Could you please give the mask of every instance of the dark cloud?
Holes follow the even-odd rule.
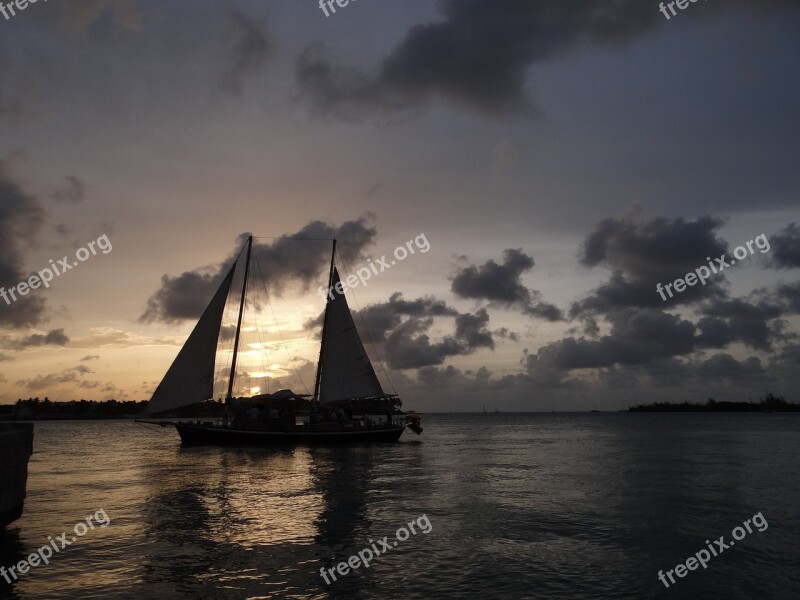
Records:
[[[230,9],[228,13],[231,25],[231,36],[235,41],[231,53],[231,66],[223,75],[221,83],[222,89],[229,93],[240,94],[243,88],[244,82],[247,77],[260,71],[272,51],[272,45],[268,37],[264,23],[256,21],[238,11]]]
[[[702,308],[702,313],[715,320],[705,322],[713,324],[714,334],[721,339],[727,336],[732,341],[740,341],[756,350],[769,350],[772,346],[773,342],[785,339],[783,332],[786,324],[780,317],[784,315],[784,309],[779,305],[767,300],[753,302],[743,299],[726,299],[713,301]]]
[[[83,201],[85,194],[85,185],[79,178],[72,176],[66,176],[66,185],[62,188],[53,192],[52,197],[56,202],[65,203],[77,204]]]
[[[775,295],[786,314],[800,314],[800,282],[795,282],[790,284],[781,283],[776,288]]]
[[[394,369],[409,369],[442,364],[449,357],[471,354],[481,348],[494,349],[495,345],[491,333],[488,329],[489,316],[485,309],[481,309],[475,314],[458,314],[455,318],[455,333],[446,335],[439,342],[431,342],[428,332],[433,324],[433,318],[410,318],[394,328],[386,338],[383,348],[388,365]]]
[[[493,335],[503,339],[508,339],[512,341],[516,342],[520,340],[520,335],[516,332],[511,331],[507,328],[503,327],[493,331]]]
[[[7,161],[0,159],[0,287],[9,289],[28,278],[23,266],[26,248],[35,238],[45,219],[45,214],[37,198],[25,190],[21,183],[17,181],[11,173]],[[45,301],[41,296],[29,295],[9,304],[0,299],[0,325],[15,327],[23,327],[37,325],[42,319],[45,308]]]
[[[735,341],[735,337],[731,328],[726,320],[714,317],[703,317],[697,322],[697,326],[700,332],[698,339],[701,346],[708,348],[724,348]]]
[[[23,350],[32,347],[38,347],[47,345],[64,346],[69,343],[70,338],[64,334],[64,329],[54,329],[45,334],[34,334],[19,338],[12,338],[8,336],[3,336],[2,341],[3,345],[8,348],[14,350]]]
[[[490,260],[479,267],[472,265],[463,269],[453,278],[451,287],[453,292],[463,298],[484,299],[504,304],[527,303],[530,296],[529,291],[518,281],[521,274],[533,268],[534,260],[518,249],[506,249],[503,253],[503,264],[497,264],[494,260]]]
[[[752,382],[756,380],[763,380],[767,376],[759,358],[755,357],[750,357],[741,362],[726,353],[721,353],[715,355],[699,364],[696,374],[708,381],[718,381],[722,380],[733,381],[743,381]]]
[[[561,370],[607,367],[618,365],[641,365],[661,359],[690,354],[698,347],[695,324],[678,317],[653,309],[637,309],[630,308],[617,311],[609,315],[612,326],[610,333],[595,340],[567,338],[546,345],[538,350],[538,361]]]
[[[787,344],[780,352],[779,352],[770,357],[769,372],[773,378],[790,383],[785,388],[796,394],[798,389],[800,389],[800,369],[797,368],[800,363],[800,343]]]
[[[526,84],[531,65],[561,56],[571,51],[623,44],[667,24],[657,7],[639,0],[574,0],[558,3],[547,0],[443,0],[440,4],[443,19],[412,27],[401,42],[382,60],[373,74],[358,69],[335,66],[326,59],[320,47],[311,47],[301,54],[295,65],[296,81],[301,93],[316,111],[350,119],[374,108],[393,110],[417,105],[431,99],[441,99],[488,115],[531,114],[535,112]],[[707,4],[681,15],[682,20],[697,18],[732,7],[746,7],[754,13],[758,10],[751,1],[735,0]],[[758,3],[758,8],[797,8],[791,0],[767,0]]]
[[[488,348],[493,350],[495,346],[492,334],[487,328],[490,318],[486,310],[482,308],[475,314],[460,314],[455,319],[455,338],[464,341],[471,350],[479,348]]]
[[[454,384],[466,384],[475,389],[475,386],[486,385],[490,383],[491,372],[483,366],[476,371],[467,370],[463,371],[452,366],[452,364],[445,367],[428,366],[419,369],[416,374],[418,381],[424,384],[437,387],[445,385],[450,386]]]
[[[95,387],[91,386],[81,385],[82,376],[92,372],[86,367],[81,365],[76,367],[59,372],[46,375],[38,375],[35,377],[16,381],[16,385],[24,387],[29,390],[35,391],[44,390],[64,384],[79,384],[79,387]]]
[[[490,317],[485,309],[478,310],[475,314],[461,313],[431,295],[412,300],[405,300],[400,292],[395,292],[387,302],[369,305],[354,314],[357,327],[365,333],[361,336],[369,350],[375,349],[392,369],[409,369],[441,364],[449,357],[471,354],[481,348],[495,349],[493,334],[488,328]],[[431,341],[429,334],[437,318],[452,319],[454,324],[453,332],[443,336],[440,341]],[[321,329],[323,314],[303,324],[307,330]]]
[[[97,355],[87,355],[80,359],[81,362],[87,362],[93,360],[99,360],[101,356]]]
[[[364,217],[346,222],[337,228],[320,221],[312,222],[293,234],[265,243],[254,240],[253,251],[254,258],[251,270],[260,279],[263,274],[264,284],[269,292],[280,296],[289,285],[299,285],[303,292],[322,283],[330,260],[331,244],[325,240],[337,238],[341,253],[349,260],[360,258],[365,248],[374,242],[376,231],[370,222],[370,217]],[[161,287],[148,300],[147,307],[140,320],[146,322],[160,321],[169,322],[199,318],[221,282],[247,238],[247,234],[243,234],[237,242],[237,248],[229,258],[217,266],[197,269],[174,276],[162,275]]]
[[[446,358],[466,354],[467,345],[461,343],[452,336],[446,336],[442,341],[432,343],[426,332],[433,323],[432,319],[411,319],[400,324],[388,337],[384,349],[384,355],[389,366],[393,369],[409,369],[442,364]]]
[[[140,320],[146,322],[162,321],[169,322],[198,318],[213,296],[215,291],[221,283],[223,278],[215,271],[205,273],[194,271],[184,273],[174,278],[163,274],[161,288],[148,300],[147,307]]]
[[[773,235],[769,240],[771,249],[771,253],[769,265],[778,269],[787,269],[800,267],[800,228],[793,221],[787,227]]]
[[[534,260],[519,249],[506,249],[503,253],[503,263],[499,264],[491,259],[479,266],[471,265],[460,270],[452,279],[451,291],[461,298],[489,301],[491,305],[509,308],[515,306],[521,308],[525,314],[553,321],[563,318],[560,310],[554,305],[542,302],[540,293],[525,287],[520,280],[521,275],[534,267]]]
[[[581,264],[590,267],[604,266],[612,272],[609,280],[593,291],[588,297],[574,303],[569,311],[573,317],[607,312],[626,307],[669,307],[696,302],[704,298],[724,297],[725,293],[720,286],[725,282],[724,273],[712,274],[705,286],[698,283],[664,302],[656,290],[657,283],[667,284],[707,264],[706,257],[713,259],[727,253],[727,243],[717,237],[716,233],[723,221],[707,216],[691,221],[658,217],[646,222],[641,222],[632,217],[608,218],[600,222],[584,242],[579,257]]]
[[[394,292],[386,303],[378,303],[367,306],[357,313],[358,317],[357,322],[363,324],[371,339],[376,344],[381,345],[385,343],[389,332],[398,327],[405,318],[421,319],[439,317],[457,317],[459,312],[442,301],[431,296],[427,296],[413,300],[405,300],[400,292]],[[320,328],[322,324],[322,313],[313,325]]]

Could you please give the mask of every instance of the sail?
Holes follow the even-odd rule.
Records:
[[[336,292],[335,287],[340,281],[338,271],[334,267],[331,282],[334,300],[328,300],[326,320],[322,338],[322,359],[320,379],[320,402],[324,403],[353,398],[380,396],[384,393],[358,334],[345,296]]]
[[[216,351],[223,313],[235,270],[235,263],[206,309],[153,395],[144,414],[153,414],[200,402],[212,398]]]

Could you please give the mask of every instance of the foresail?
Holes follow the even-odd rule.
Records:
[[[216,351],[223,313],[235,270],[235,263],[206,309],[153,395],[144,414],[153,414],[200,402],[212,398]]]
[[[345,296],[334,291],[336,284],[340,282],[338,271],[334,268],[331,283],[333,290],[333,300],[328,299],[326,328],[323,334],[323,342],[320,387],[320,401],[323,403],[352,398],[382,396],[383,391],[357,331]]]

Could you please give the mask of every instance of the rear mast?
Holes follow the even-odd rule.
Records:
[[[227,399],[232,399],[232,395],[235,377],[235,373],[242,320],[245,303],[246,294],[252,250],[253,236],[250,236],[248,240],[248,248],[245,267],[244,278],[242,286],[242,292],[240,302],[233,352],[231,369],[227,394]]]

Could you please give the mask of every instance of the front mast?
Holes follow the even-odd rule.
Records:
[[[248,240],[248,248],[240,304],[234,343],[232,362],[227,395],[227,399],[232,399],[232,395],[235,377],[235,373],[240,335],[242,321],[245,302],[252,248],[253,238],[251,235]]]
[[[313,402],[318,404],[321,381],[321,377],[324,354],[326,347],[326,334],[328,323],[329,306],[334,269],[334,265],[336,250],[336,239],[334,238],[329,274],[329,278],[326,298],[326,302],[324,314],[320,348],[320,352],[317,371],[315,379],[315,384]]]

